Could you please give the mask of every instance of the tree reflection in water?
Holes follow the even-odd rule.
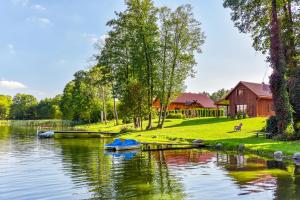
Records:
[[[164,162],[164,156],[156,158],[149,152],[140,153],[130,159],[126,159],[121,155],[117,156],[105,155],[104,149],[104,143],[101,139],[96,141],[90,139],[82,140],[68,139],[66,140],[57,140],[58,144],[61,146],[64,166],[65,170],[71,170],[71,175],[75,183],[78,183],[78,188],[83,182],[87,182],[90,188],[94,198],[107,199],[129,199],[134,198],[141,199],[184,199],[183,187],[169,172],[168,167]]]
[[[65,170],[70,172],[75,184],[79,187],[85,182],[88,186],[92,194],[92,198],[109,199],[182,199],[193,197],[188,192],[184,182],[182,180],[183,176],[178,174],[178,167],[186,173],[194,166],[195,169],[200,166],[207,166],[222,170],[225,175],[232,178],[233,184],[239,187],[240,192],[236,195],[249,195],[255,193],[263,193],[266,191],[273,191],[274,198],[281,199],[297,199],[299,195],[300,176],[298,167],[279,161],[270,160],[254,155],[247,155],[232,153],[213,152],[205,150],[187,150],[165,151],[143,152],[135,152],[131,154],[113,153],[108,153],[103,150],[105,141],[103,139],[97,140],[89,139],[83,140],[70,139],[66,140],[57,140],[57,144],[60,145]],[[214,186],[206,184],[205,188],[210,188]],[[228,188],[228,190],[233,190],[233,188]]]

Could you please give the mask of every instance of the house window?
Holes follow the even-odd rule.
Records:
[[[274,107],[272,103],[269,103],[268,106],[268,112],[274,111]]]
[[[240,96],[244,95],[245,92],[244,89],[240,89],[238,90],[237,91],[237,95]]]
[[[240,105],[236,105],[236,111],[239,112],[247,113],[247,105],[246,104],[242,104]]]

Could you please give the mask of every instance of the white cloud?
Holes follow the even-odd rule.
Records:
[[[100,46],[104,46],[105,42],[105,39],[109,36],[105,34],[100,36],[100,37],[95,34],[85,33],[82,34],[83,37],[88,39],[88,41],[92,44],[96,44],[96,43],[100,45]]]
[[[15,5],[20,5],[24,7],[28,5],[29,4],[29,0],[11,0],[11,2]]]
[[[0,88],[11,89],[23,89],[27,87],[23,84],[19,82],[15,81],[9,81],[1,80],[0,83]]]
[[[38,4],[34,4],[36,5],[32,5],[31,8],[39,11],[43,11],[47,9],[43,6]]]
[[[11,0],[12,3],[16,6],[20,6],[33,9],[40,11],[45,11],[46,9],[47,8],[39,4],[34,4],[32,5],[29,0]]]
[[[41,27],[44,28],[52,25],[52,21],[51,23],[50,19],[43,17],[29,17],[31,18],[27,18],[26,20],[33,23],[37,24]]]
[[[96,34],[84,33],[81,35],[85,38],[87,38],[90,43],[93,44],[96,42],[97,42],[98,38]]]
[[[11,54],[15,54],[15,48],[13,44],[9,44],[7,45],[9,53]]]
[[[106,45],[105,44],[105,41],[108,37],[108,35],[106,34],[102,35],[101,35],[98,41],[98,43],[102,46]]]

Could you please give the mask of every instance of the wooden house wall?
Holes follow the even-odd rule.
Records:
[[[227,99],[228,99],[230,103],[229,106],[229,115],[235,115],[237,110],[236,111],[236,106],[239,105],[247,105],[247,114],[252,117],[257,116],[256,103],[257,101],[256,96],[253,92],[243,85],[241,84],[239,84],[232,93],[231,93]],[[243,91],[244,89],[244,94],[242,95],[238,95],[237,91],[242,89]]]
[[[197,104],[187,105],[184,103],[172,103],[168,106],[168,110],[170,111],[173,110],[183,110],[192,109],[199,108],[203,108],[201,105]],[[159,100],[155,100],[153,103],[153,107],[157,109],[161,108],[160,107],[160,105]]]
[[[268,116],[275,115],[274,111],[273,110],[273,103],[272,99],[259,99],[257,105],[257,112],[258,112],[257,116]]]
[[[168,106],[168,110],[178,110],[193,109],[198,108],[202,108],[204,107],[198,104],[187,105],[184,103],[172,103]]]

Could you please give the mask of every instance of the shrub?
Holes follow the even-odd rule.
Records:
[[[247,113],[243,113],[243,119],[249,118],[249,115]]]
[[[276,135],[278,133],[277,118],[274,116],[272,116],[268,118],[266,122],[266,125],[265,130],[267,133],[271,133],[272,135]]]
[[[236,117],[237,115],[237,119],[242,119],[244,114],[244,113],[240,111],[238,113],[237,111]]]
[[[236,120],[236,115],[231,115],[229,116],[231,120]]]
[[[180,119],[185,118],[183,117],[185,116],[180,113],[175,114],[171,113],[167,116],[167,119]]]
[[[133,121],[133,119],[128,117],[124,117],[122,120],[122,123],[125,124],[132,123]]]
[[[125,126],[120,129],[120,134],[126,133],[131,131],[131,129],[129,127]]]

